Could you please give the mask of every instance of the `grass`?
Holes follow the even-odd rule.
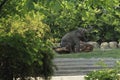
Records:
[[[104,51],[99,49],[95,49],[91,52],[83,52],[77,53],[63,54],[58,54],[56,53],[55,57],[58,58],[120,58],[120,49],[119,48],[117,49],[112,49],[104,50]]]

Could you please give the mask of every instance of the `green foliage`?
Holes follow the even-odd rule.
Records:
[[[25,15],[23,14],[27,12],[25,2],[26,4],[26,0],[19,0],[21,1],[16,0],[1,0],[0,2],[3,3],[1,2],[5,1],[4,5],[2,6],[0,6],[0,18],[4,17],[8,17],[9,15],[14,16],[16,14],[20,15],[21,16]]]
[[[117,60],[116,64],[113,69],[109,69],[109,68],[95,71],[93,71],[89,73],[85,76],[85,80],[120,80],[119,70],[120,66],[120,62],[118,61]],[[106,67],[104,66],[105,64],[105,63],[100,61],[99,63],[102,65],[100,66]]]
[[[95,36],[99,36],[98,40],[101,39],[102,41],[109,40],[114,40],[119,38],[119,37],[115,35],[119,35],[119,32],[114,29],[119,27],[119,22],[118,18],[117,18],[115,13],[118,12],[119,12],[116,8],[118,5],[119,7],[119,2],[118,0],[114,1],[108,1],[110,0],[102,1],[104,0],[99,0],[96,2],[93,1],[95,0],[90,0],[92,1],[88,1],[85,3],[90,4],[92,5],[88,5],[89,13],[87,10],[86,13],[85,18],[87,19],[85,19],[87,22],[87,23],[91,24],[92,23],[93,26],[97,26],[95,27],[95,31],[92,32],[97,34],[99,34]],[[89,22],[88,22],[87,18],[88,19],[89,17],[90,18],[89,20],[93,22]],[[118,24],[117,22],[118,20]],[[91,19],[93,20],[90,20]],[[114,24],[115,23],[117,24]]]
[[[93,30],[90,33],[90,35],[88,35],[89,40],[100,41],[106,41],[119,40],[120,30],[119,25],[120,27],[120,19],[119,21],[120,15],[119,16],[120,12],[119,0],[114,0],[116,1],[110,0],[105,0],[107,1],[101,0],[96,0],[98,1],[90,0],[59,0],[61,1],[55,0],[23,0],[19,1],[15,0],[10,0],[12,1],[7,1],[5,5],[2,7],[0,12],[1,12],[0,16],[3,17],[10,15],[14,16],[14,14],[17,14],[21,16],[21,17],[25,16],[23,14],[27,13],[27,12],[32,10],[37,11],[44,14],[45,16],[44,20],[43,20],[46,24],[50,26],[52,35],[53,37],[52,41],[55,42],[59,42],[62,36],[68,32],[75,29],[79,27],[83,27],[94,26]],[[4,0],[0,0],[2,1]],[[10,8],[12,9],[9,9]]]
[[[46,18],[44,20],[45,23],[49,25],[51,29],[51,33],[53,34],[53,37],[54,41],[53,39],[54,42],[59,41],[60,41],[60,39],[63,35],[69,31],[70,31],[74,29],[78,27],[76,26],[80,23],[78,22],[77,22],[75,18],[78,16],[76,16],[76,12],[75,8],[74,3],[65,1],[64,0],[58,1],[54,0],[56,1],[52,0],[54,1],[49,1],[45,0],[47,1],[40,1],[39,3],[35,3],[34,6],[35,6],[35,10],[42,12],[44,15],[45,13]],[[39,7],[40,6],[42,7]]]
[[[107,1],[101,0],[96,0],[98,1],[90,0],[74,0],[76,1],[70,0],[63,0],[59,1],[55,0],[50,1],[47,0],[43,1],[39,1],[34,4],[34,8],[35,10],[43,13],[44,15],[45,13],[46,18],[44,19],[45,23],[49,25],[51,29],[51,31],[55,40],[53,40],[54,42],[59,41],[60,41],[61,37],[66,33],[79,27],[83,27],[94,26],[94,27],[89,36],[88,35],[89,40],[93,40],[96,41],[100,40],[103,41],[118,40],[119,38],[119,25],[120,27],[119,20],[119,16],[120,18],[119,11],[120,13],[119,8],[120,8],[119,4],[119,0],[114,1],[112,0],[105,0]],[[40,6],[42,7],[39,7]]]
[[[31,70],[33,70],[32,72],[35,73],[34,70],[39,72],[44,69],[42,65],[48,65],[46,66],[50,67],[45,70],[49,69],[50,73],[47,73],[47,71],[43,71],[41,72],[45,72],[44,74],[40,73],[41,76],[48,76],[52,74],[52,71],[50,69],[52,65],[51,58],[52,60],[53,56],[50,46],[51,48],[51,42],[49,41],[55,42],[59,42],[62,36],[68,32],[73,30],[79,27],[83,27],[86,28],[89,26],[94,26],[93,30],[92,30],[88,36],[89,41],[90,40],[97,41],[105,41],[120,40],[120,11],[120,1],[118,0],[96,0],[98,1],[92,0],[0,0],[0,43],[5,43],[6,47],[4,45],[5,49],[12,48],[12,51],[14,51],[20,55],[18,56],[14,55],[16,56],[10,55],[16,58],[19,57],[20,63],[27,67],[32,65],[30,64],[33,64],[37,66]],[[46,60],[48,60],[51,65],[49,65],[45,62],[44,57],[45,56]],[[17,59],[10,58],[13,62]],[[12,55],[14,53],[13,52],[9,51]],[[2,5],[1,3],[3,3],[4,1],[6,2]],[[22,71],[22,68],[19,70],[18,71]],[[6,56],[8,56],[8,53],[6,53]],[[18,65],[17,68],[12,69],[18,69]],[[38,67],[38,70],[35,68]],[[52,37],[51,39],[51,35],[52,33]],[[3,55],[3,53],[0,54]],[[22,60],[23,62],[20,61]],[[18,64],[13,64],[16,65]]]
[[[113,69],[108,69],[104,70],[94,71],[88,74],[87,75],[86,77],[85,75],[85,80],[119,80],[120,76],[118,75],[118,71],[117,71]]]
[[[42,23],[42,19],[44,18],[44,15],[38,13],[33,11],[30,12],[24,15],[26,17],[22,18],[18,15],[14,15],[14,17],[10,16],[7,20],[3,18],[1,20],[2,24],[0,26],[1,27],[0,34],[1,34],[0,39],[0,62],[1,66],[0,67],[0,71],[2,71],[0,74],[0,78],[4,80],[10,80],[9,77],[13,78],[14,77],[21,77],[21,79],[28,76],[32,76],[35,77],[40,76],[46,79],[48,79],[49,76],[53,75],[53,65],[52,61],[53,57],[53,52],[51,48],[52,45],[50,41],[50,37],[49,32],[50,34],[50,28],[46,24]],[[4,74],[4,78],[3,76]]]

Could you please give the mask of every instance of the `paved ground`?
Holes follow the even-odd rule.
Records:
[[[55,78],[55,76],[50,80],[84,80],[84,76],[56,76]]]
[[[106,58],[101,59],[103,58],[92,58],[88,59],[82,58],[56,58],[55,60],[54,58],[54,63],[57,67],[59,69],[55,70],[55,72],[54,76],[72,76],[81,75],[85,75],[90,72],[95,70],[99,70],[105,68],[113,68],[116,63],[116,61],[120,61],[120,59]],[[100,62],[102,62],[103,61],[106,65],[106,67],[102,67],[101,65],[98,65],[98,63],[101,64]]]
[[[84,76],[54,76],[50,79],[53,80],[84,80]],[[38,80],[44,80],[39,77],[37,77],[37,79]],[[36,79],[32,78],[29,80],[36,80]],[[18,80],[19,80],[19,79],[18,78]]]

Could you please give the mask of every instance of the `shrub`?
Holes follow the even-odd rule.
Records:
[[[117,60],[116,64],[113,69],[107,68],[101,70],[93,71],[89,73],[85,76],[85,80],[120,80],[119,70],[120,66],[120,62],[118,61]],[[97,63],[104,67],[106,67],[106,64],[100,61],[101,62]]]
[[[5,80],[12,80],[14,76],[15,78],[19,77],[22,80],[26,77],[30,76],[35,77],[42,77],[46,79],[46,80],[51,76],[53,75],[53,65],[52,61],[53,57],[53,52],[51,48],[50,35],[49,36],[50,28],[46,24],[42,23],[42,18],[45,17],[41,14],[33,12],[29,12],[29,13],[24,16],[26,17],[21,18],[20,16],[16,15],[13,17],[10,16],[6,21],[6,19],[2,19],[2,23],[0,27],[1,27],[0,36],[0,79]]]
[[[105,69],[107,70],[102,70],[94,71],[88,74],[87,75],[86,77],[85,75],[85,80],[119,80],[120,76],[118,75],[118,71],[117,71],[113,69]]]

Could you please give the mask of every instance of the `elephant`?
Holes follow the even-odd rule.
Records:
[[[83,28],[79,28],[66,34],[62,37],[60,45],[61,47],[65,47],[69,48],[70,52],[80,52],[80,40],[86,40],[86,38],[85,38],[87,31],[88,33],[87,29]]]

